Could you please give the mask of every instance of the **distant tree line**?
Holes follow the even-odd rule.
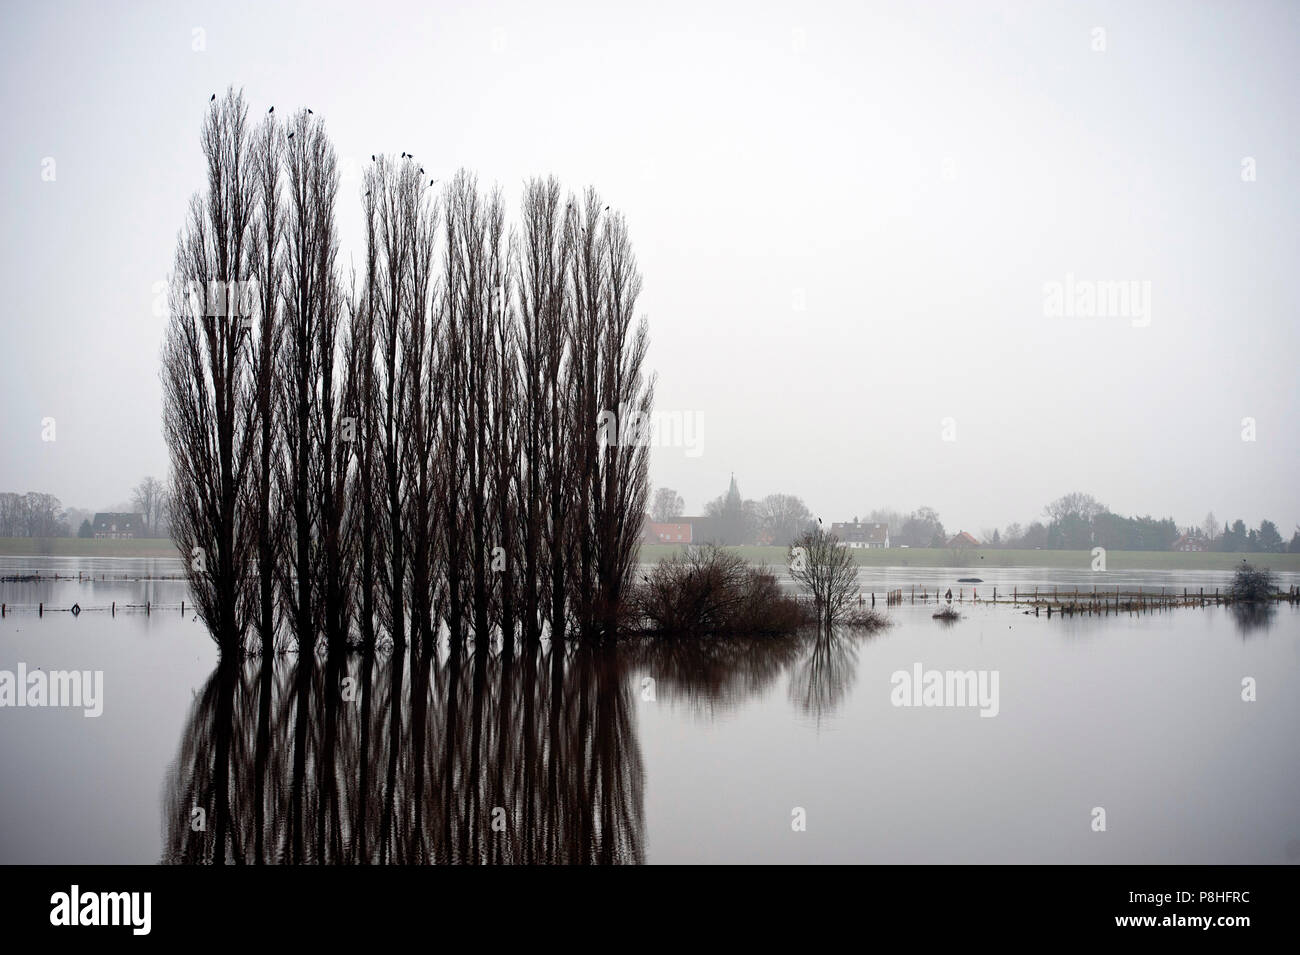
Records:
[[[786,546],[817,522],[800,497],[787,494],[771,494],[759,500],[746,500],[741,495],[733,475],[727,492],[707,504],[703,515],[690,517],[696,543],[713,543],[723,546],[754,544],[770,544]],[[667,523],[682,519],[684,503],[680,495],[672,488],[659,488],[653,497],[649,517],[656,522]]]
[[[43,537],[66,537],[71,535],[65,511],[58,497],[51,494],[36,492],[19,493],[9,492],[0,492],[0,537],[38,538]]]
[[[1300,526],[1287,543],[1271,520],[1263,520],[1257,529],[1248,529],[1242,520],[1220,526],[1212,512],[1199,527],[1180,528],[1172,518],[1117,515],[1090,495],[1072,491],[1044,507],[1044,519],[1025,524],[1013,523],[1003,530],[988,527],[980,533],[982,545],[991,548],[1084,550],[1098,546],[1118,550],[1170,550],[1181,536],[1203,541],[1207,550],[1240,553],[1300,553]],[[742,499],[733,476],[729,490],[706,505],[704,516],[692,518],[694,542],[733,545],[771,544],[787,546],[818,523],[799,497],[783,494],[771,495],[759,501]],[[945,548],[951,539],[935,508],[921,507],[909,512],[879,507],[851,520],[888,525],[891,547]],[[665,523],[681,518],[684,506],[681,496],[669,488],[660,488],[653,498],[651,519]]]
[[[0,492],[0,537],[40,538],[55,537],[93,538],[92,512],[78,508],[64,508],[58,496],[40,492]],[[166,528],[167,503],[165,483],[147,476],[132,492],[131,504],[123,504],[107,510],[140,513],[144,522],[146,536],[161,536]]]
[[[648,445],[637,432],[650,413],[654,383],[642,371],[648,339],[645,323],[634,320],[641,282],[625,221],[592,191],[566,196],[553,178],[525,184],[518,227],[508,226],[502,196],[463,171],[439,189],[413,156],[374,155],[363,175],[361,261],[346,276],[338,263],[338,161],[322,120],[304,108],[284,121],[272,113],[253,124],[241,92],[213,100],[202,131],[207,190],[194,198],[177,249],[163,357],[164,431],[172,459],[171,523],[200,613],[223,650],[239,650],[250,636],[268,657],[280,645],[374,648],[381,639],[429,653],[444,626],[454,648],[467,636],[538,639],[610,633],[624,614],[648,493]]]

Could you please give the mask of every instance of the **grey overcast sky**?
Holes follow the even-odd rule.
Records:
[[[157,365],[164,319],[154,306],[191,195],[204,184],[198,134],[211,92],[242,86],[255,112],[311,106],[326,122],[345,167],[340,222],[345,254],[357,251],[359,161],[372,153],[410,151],[438,178],[463,165],[516,202],[526,176],[553,172],[572,190],[591,183],[628,217],[643,274],[660,408],[702,423],[699,450],[660,447],[652,454],[652,482],[676,488],[694,513],[735,475],[746,497],[795,492],[829,523],[880,507],[934,506],[953,533],[1036,519],[1047,501],[1073,489],[1092,493],[1118,513],[1275,520],[1286,538],[1300,520],[1297,426],[1297,243],[1300,238],[1300,4],[1264,2],[646,3],[5,3],[0,38],[4,314],[0,347],[0,490],[49,490],[69,506],[100,508],[124,499],[142,475],[166,473]],[[1047,283],[1136,282],[1150,290],[1149,312],[1109,316],[1049,315]],[[45,417],[56,419],[56,441],[41,441]],[[1254,419],[1255,441],[1243,440],[1243,418]]]

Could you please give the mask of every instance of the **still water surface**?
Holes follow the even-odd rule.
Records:
[[[634,643],[596,650],[449,653],[420,668],[407,656],[384,655],[369,668],[356,656],[337,671],[302,667],[290,656],[266,674],[253,661],[223,668],[201,624],[178,610],[187,590],[182,580],[51,580],[53,574],[136,578],[180,574],[176,560],[0,558],[0,576],[41,574],[39,582],[0,582],[0,599],[13,607],[0,624],[0,670],[103,670],[104,715],[87,719],[78,708],[0,708],[0,863],[208,862],[219,844],[227,858],[340,862],[1043,862],[1296,863],[1300,855],[1300,609],[1285,604],[1261,618],[1243,618],[1226,608],[1179,609],[1138,616],[1035,618],[1008,607],[962,605],[963,619],[949,627],[931,619],[934,604],[888,608],[895,625],[871,637],[842,633],[777,640]],[[1039,588],[1224,587],[1225,573],[986,570],[980,594]],[[997,672],[998,715],[982,719],[976,707],[894,707],[891,675],[925,669]],[[969,570],[864,569],[864,588],[952,587]],[[51,609],[81,604],[82,615],[33,610],[42,601]],[[1106,809],[1106,832],[1092,831],[1094,807]],[[1257,701],[1242,702],[1245,677],[1257,681]],[[797,808],[806,816],[806,831],[791,828]],[[195,832],[196,807],[207,827]]]

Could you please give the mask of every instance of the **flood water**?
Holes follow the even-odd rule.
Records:
[[[215,646],[192,614],[183,580],[110,579],[180,574],[180,564],[170,560],[0,558],[0,576],[42,575],[39,581],[0,582],[0,671],[103,671],[102,716],[71,707],[0,707],[0,863],[149,863],[224,859],[323,862],[989,862],[1296,863],[1300,857],[1300,609],[1288,604],[1252,617],[1221,607],[1172,609],[1141,615],[1035,617],[1008,606],[959,604],[963,619],[947,626],[933,619],[934,602],[888,607],[893,626],[868,637],[847,632],[778,639],[624,643],[614,647],[519,650],[470,646],[417,667],[408,655],[351,656],[337,671],[284,656],[269,673],[252,660],[219,667]],[[961,587],[957,577],[981,575],[980,596],[1043,587],[1212,589],[1228,585],[1228,574],[872,568],[861,573],[866,589]],[[996,707],[895,705],[895,672],[920,670],[996,673]],[[1242,701],[1245,678],[1255,680],[1255,701]],[[1097,808],[1104,809],[1105,831],[1093,831]]]

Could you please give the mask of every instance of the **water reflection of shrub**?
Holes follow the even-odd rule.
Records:
[[[801,632],[756,639],[745,636],[700,636],[682,635],[669,639],[646,637],[625,642],[624,646],[630,665],[655,679],[656,701],[672,703],[682,700],[696,712],[710,712],[716,708],[728,709],[772,687],[783,673],[790,669],[807,650],[807,636]]]
[[[1233,618],[1236,628],[1241,635],[1246,636],[1255,631],[1265,631],[1272,625],[1276,608],[1271,602],[1244,602],[1232,604],[1229,608]]]
[[[819,721],[833,714],[845,700],[854,682],[857,670],[857,649],[864,636],[864,631],[822,627],[812,633],[807,653],[792,670],[788,693],[791,701],[806,715]]]

